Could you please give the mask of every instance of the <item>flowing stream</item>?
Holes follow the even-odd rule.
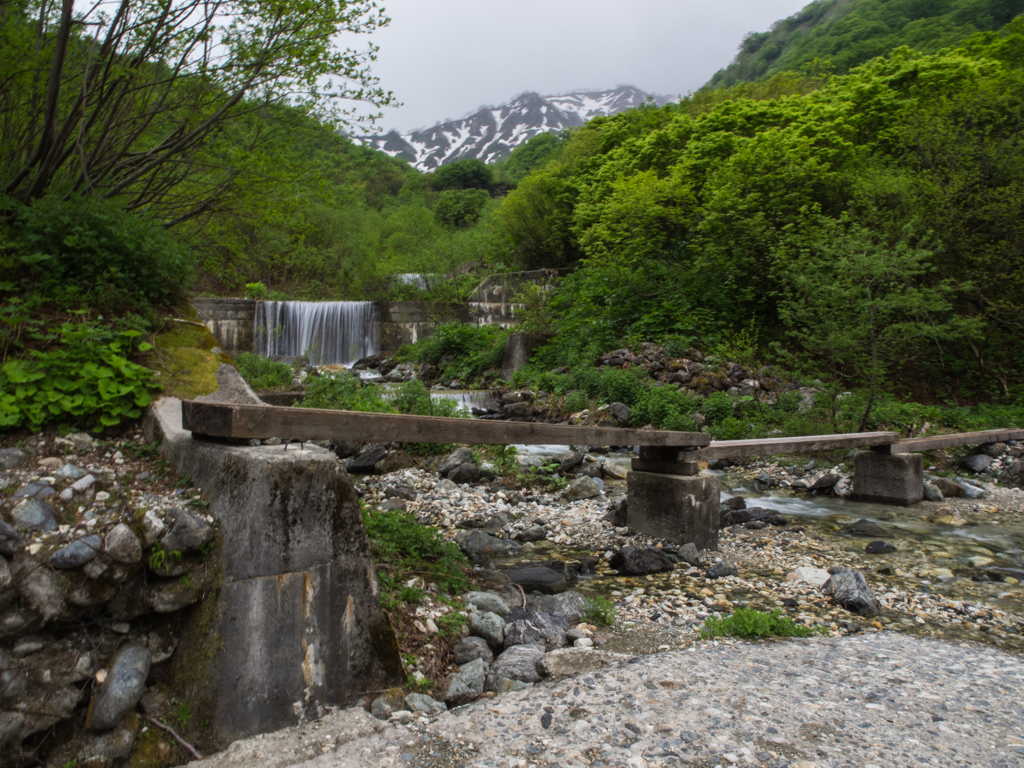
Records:
[[[333,364],[350,365],[361,358],[378,352],[378,326],[375,308],[372,302],[335,301],[325,302],[278,301],[259,301],[256,307],[254,334],[254,352],[260,356],[293,358],[306,355],[312,364]]]

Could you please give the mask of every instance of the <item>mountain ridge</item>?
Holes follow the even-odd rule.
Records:
[[[522,92],[505,104],[483,107],[460,119],[442,122],[430,127],[402,134],[394,130],[382,135],[352,137],[353,141],[407,161],[419,170],[427,172],[449,162],[470,158],[493,162],[509,155],[516,147],[542,132],[555,132],[582,125],[594,117],[615,114],[641,105],[650,98],[660,105],[668,103],[672,98],[649,94],[628,84],[604,91],[573,91],[556,95],[542,96],[533,91]]]

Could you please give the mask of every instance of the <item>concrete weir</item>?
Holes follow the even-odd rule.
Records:
[[[174,685],[190,700],[193,712],[210,721],[213,745],[219,747],[240,738],[276,730],[319,715],[323,706],[346,706],[365,691],[387,688],[402,680],[402,669],[394,634],[379,605],[379,589],[355,491],[332,453],[316,446],[240,446],[197,440],[181,429],[181,404],[177,399],[163,398],[152,407],[146,430],[160,441],[162,452],[171,465],[203,490],[223,540],[223,575],[217,589],[205,598],[187,621],[173,664]],[[246,400],[251,391],[235,393]]]

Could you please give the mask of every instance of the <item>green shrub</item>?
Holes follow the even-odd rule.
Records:
[[[399,358],[440,365],[442,378],[458,378],[468,382],[477,378],[486,371],[500,368],[509,331],[492,326],[480,326],[455,322],[439,325],[433,335],[414,344],[403,346],[398,353]]]
[[[335,376],[331,375],[311,376],[307,379],[305,393],[298,407],[369,412],[393,412],[392,408],[384,401],[380,389],[374,385],[364,385],[357,375],[346,373]]]
[[[267,289],[264,283],[260,282],[256,282],[254,283],[249,283],[245,285],[245,292],[244,294],[246,299],[265,299],[267,296]]]
[[[709,426],[713,426],[734,415],[734,400],[728,393],[722,392],[715,392],[707,397],[704,403],[702,410]]]
[[[590,403],[585,393],[581,390],[575,390],[569,394],[563,405],[564,410],[571,413],[575,413],[583,410],[589,408]]]
[[[582,619],[588,623],[600,626],[612,626],[615,622],[615,607],[613,602],[608,598],[604,596],[596,596],[589,599],[589,606]]]
[[[84,426],[99,431],[128,419],[137,419],[151,400],[151,391],[158,389],[152,371],[127,360],[134,344],[140,351],[150,349],[149,344],[135,344],[139,331],[116,332],[90,323],[64,323],[59,331],[60,343],[44,351],[30,350],[28,358],[8,359],[0,368],[0,429],[25,426],[34,431],[40,429],[43,424],[56,422],[63,427]]]
[[[115,203],[88,196],[63,200],[56,194],[35,201],[28,206],[6,202],[17,214],[7,233],[10,244],[0,257],[0,273],[13,278],[13,282],[0,284],[0,290],[27,296],[38,296],[63,311],[73,311],[88,306],[111,315],[173,305],[181,300],[192,276],[191,256],[186,246],[181,243],[158,222],[125,210]]]
[[[780,609],[775,609],[769,613],[753,609],[739,608],[731,615],[721,619],[707,618],[701,632],[701,637],[707,639],[726,636],[738,637],[745,639],[761,639],[774,636],[783,637],[809,637],[816,634],[826,634],[827,630],[824,626],[810,627],[795,624],[788,616],[782,616]]]
[[[412,598],[412,592],[400,592],[404,586],[397,586],[414,574],[434,583],[440,591],[450,593],[465,592],[469,585],[466,575],[467,562],[465,556],[456,544],[444,540],[436,528],[419,524],[412,513],[393,511],[370,511],[363,509],[363,517],[375,562],[391,575],[387,585],[382,578],[382,590]]]
[[[671,358],[681,358],[686,356],[687,350],[693,346],[693,341],[690,337],[682,336],[669,336],[663,340],[662,344],[664,354]]]
[[[630,422],[637,427],[652,424],[656,427],[676,431],[696,431],[697,426],[692,416],[700,404],[699,399],[695,396],[682,392],[671,387],[648,387],[633,407]]]
[[[290,387],[293,377],[293,370],[287,363],[277,362],[249,353],[242,353],[236,356],[235,361],[238,371],[254,390],[260,391],[284,388]]]

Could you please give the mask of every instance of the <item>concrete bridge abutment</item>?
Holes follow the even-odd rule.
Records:
[[[854,458],[853,492],[852,496],[855,500],[904,506],[912,506],[922,501],[924,496],[923,456],[918,453],[889,453],[890,447],[885,445],[878,450],[858,451]]]

